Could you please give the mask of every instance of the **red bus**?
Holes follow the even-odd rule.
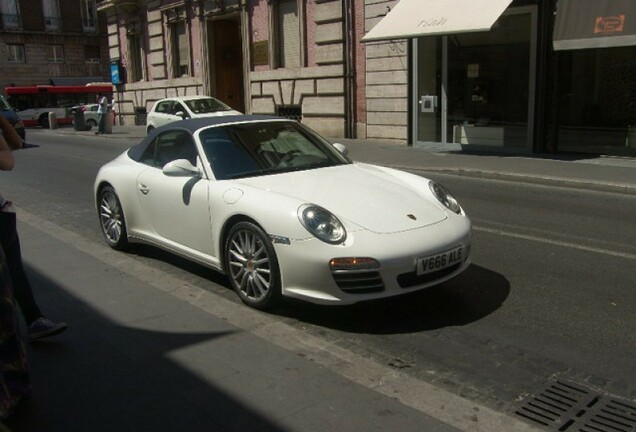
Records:
[[[102,93],[112,100],[113,86],[109,84],[88,84],[83,86],[59,86],[43,85],[19,87],[8,87],[4,88],[6,97],[15,110],[25,126],[36,126],[49,127],[49,113],[54,111],[58,124],[72,124],[73,118],[71,111],[72,107],[80,105],[94,104],[98,93]]]

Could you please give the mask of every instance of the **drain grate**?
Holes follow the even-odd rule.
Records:
[[[555,380],[540,394],[533,397],[515,411],[516,414],[526,419],[544,426],[548,431],[589,432],[636,432],[636,405],[604,395],[575,383],[559,380]]]

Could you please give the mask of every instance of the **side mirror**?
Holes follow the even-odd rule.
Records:
[[[333,146],[334,147],[341,153],[346,156],[347,154],[348,156],[348,151],[347,147],[342,144],[338,143],[334,143]]]
[[[166,176],[177,177],[200,177],[201,173],[199,169],[193,165],[186,159],[178,159],[168,163],[164,166],[162,171]]]
[[[187,118],[187,116],[185,112],[181,111],[177,111],[175,114],[175,116],[181,117],[183,119]]]

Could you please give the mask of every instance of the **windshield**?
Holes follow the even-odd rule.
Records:
[[[200,135],[202,146],[216,178],[221,180],[263,175],[325,167],[351,163],[349,159],[321,138],[300,125],[292,122],[258,122],[205,129]]]
[[[199,98],[201,99],[186,100],[185,103],[192,112],[196,114],[212,113],[220,111],[229,111],[233,109],[218,100],[213,98]]]

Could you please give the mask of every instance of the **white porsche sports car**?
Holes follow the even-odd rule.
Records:
[[[278,117],[242,115],[179,121],[154,130],[148,137],[100,169],[94,185],[97,212],[105,240],[113,248],[123,250],[132,242],[143,242],[159,247],[227,274],[235,291],[247,305],[261,309],[272,307],[284,296],[325,304],[345,304],[403,294],[438,284],[456,276],[470,265],[471,223],[457,201],[438,183],[406,172],[350,161],[343,145],[329,143],[300,123]]]

